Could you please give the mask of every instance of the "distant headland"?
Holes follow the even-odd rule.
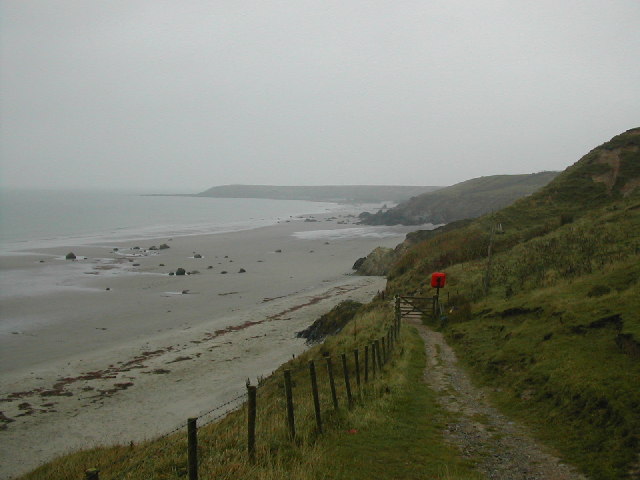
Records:
[[[376,185],[339,185],[317,186],[282,186],[260,185],[223,185],[210,188],[196,195],[202,197],[231,198],[258,198],[282,200],[301,200],[321,202],[352,203],[367,203],[386,202],[399,203],[407,200],[411,197],[440,189],[440,186],[398,186]]]

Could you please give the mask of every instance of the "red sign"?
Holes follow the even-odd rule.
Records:
[[[436,272],[432,274],[431,283],[431,287],[436,288],[442,288],[445,286],[446,280],[446,274],[441,272]]]

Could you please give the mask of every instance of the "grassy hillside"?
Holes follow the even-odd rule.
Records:
[[[390,303],[377,300],[361,309],[342,332],[287,363],[262,382],[258,389],[257,406],[256,461],[250,462],[247,455],[246,406],[218,421],[200,427],[198,431],[199,478],[210,479],[319,480],[327,478],[357,480],[385,478],[456,480],[481,480],[469,461],[461,458],[456,449],[443,441],[440,432],[450,415],[438,407],[434,395],[421,380],[425,363],[425,354],[422,342],[415,330],[404,326],[388,363],[364,384],[364,377],[359,388],[351,378],[354,400],[353,406],[348,409],[345,384],[341,376],[340,353],[349,353],[349,367],[353,375],[353,349],[360,347],[360,362],[364,362],[362,346],[384,335],[394,318]],[[187,457],[186,428],[166,437],[138,444],[98,448],[70,454],[47,464],[20,478],[24,480],[63,480],[84,478],[86,468],[99,468],[100,479],[155,480],[187,478]],[[282,372],[291,369],[296,420],[296,440],[289,439]],[[324,433],[320,434],[316,427],[307,363],[312,359],[316,362]],[[323,353],[333,356],[339,410],[333,409]]]
[[[402,202],[415,195],[434,191],[442,187],[428,186],[370,186],[366,185],[346,186],[279,186],[257,185],[225,185],[213,187],[197,195],[200,196],[226,198],[258,198],[288,200],[299,200],[346,203],[367,203],[390,202],[397,203]]]
[[[556,176],[558,172],[541,172],[541,173],[522,175],[499,175],[476,178],[432,192],[427,192],[412,198],[391,209],[374,214],[362,213],[361,218],[363,223],[371,225],[391,225],[400,224],[409,225],[449,223],[460,219],[475,218],[483,214],[503,208],[519,198],[530,194],[547,184]]]
[[[442,328],[460,357],[481,383],[491,387],[498,404],[533,427],[537,435],[563,452],[564,456],[594,479],[640,478],[640,225],[640,129],[632,129],[593,150],[542,189],[500,211],[432,233],[406,251],[389,272],[388,293],[430,293],[429,274],[444,269],[448,274],[446,318],[435,327]]]

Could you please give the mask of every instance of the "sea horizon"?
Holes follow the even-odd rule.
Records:
[[[258,228],[301,216],[327,213],[340,209],[338,203],[285,200],[199,197],[191,194],[176,194],[139,190],[36,189],[32,188],[11,188],[0,190],[0,255],[21,254],[33,249],[120,242],[158,238],[234,232]]]

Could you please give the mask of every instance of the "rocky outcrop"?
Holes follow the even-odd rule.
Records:
[[[472,219],[465,219],[447,224],[431,230],[418,230],[407,234],[404,241],[396,246],[394,249],[379,247],[374,250],[366,257],[359,258],[354,264],[352,268],[357,274],[364,275],[387,275],[393,263],[403,255],[409,248],[434,236],[445,232],[462,228],[471,223]]]
[[[376,247],[366,258],[357,260],[353,267],[359,275],[382,276],[386,275],[396,258],[396,254],[394,249],[383,247]]]
[[[310,326],[306,329],[297,333],[296,336],[299,338],[305,338],[307,344],[312,344],[321,342],[325,338],[330,335],[334,335],[341,331],[348,322],[352,320],[363,304],[352,300],[345,300],[337,305],[327,313],[323,315]]]
[[[353,270],[359,270],[362,265],[366,260],[366,257],[362,257],[357,260],[356,261],[352,267]]]

